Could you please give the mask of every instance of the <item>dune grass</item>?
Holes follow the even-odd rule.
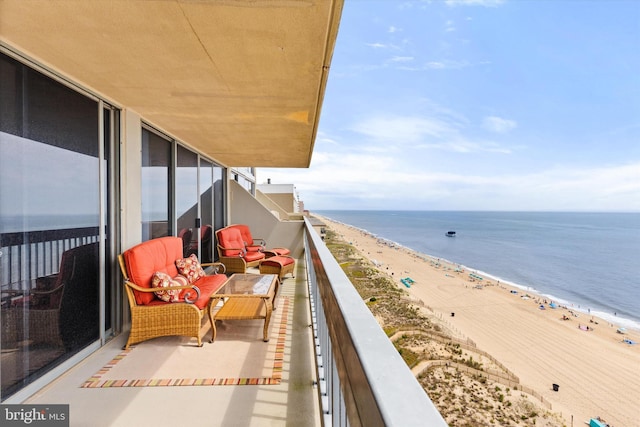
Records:
[[[514,380],[499,381],[500,377],[508,378],[512,375],[481,352],[468,345],[457,343],[454,337],[448,336],[436,318],[420,301],[416,301],[387,274],[379,269],[347,242],[329,228],[325,238],[325,243],[363,300],[405,361],[450,426],[541,426],[555,427],[564,425],[561,416],[550,411],[544,405],[521,390],[523,386],[505,386],[504,382],[511,384]]]

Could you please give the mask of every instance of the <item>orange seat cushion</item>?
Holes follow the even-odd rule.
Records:
[[[278,247],[279,248],[273,248],[268,250],[272,252],[273,252],[280,256],[287,255],[291,254],[290,253],[290,250],[286,248]]]
[[[194,285],[200,289],[200,297],[193,304],[200,309],[204,309],[209,302],[211,295],[219,290],[226,281],[227,279],[226,275],[222,274],[213,274],[215,275],[206,276],[198,280]],[[191,290],[186,290],[181,293],[181,298],[184,298],[186,293]],[[187,297],[190,301],[195,297],[187,295]]]
[[[245,245],[239,230],[234,228],[223,228],[216,232],[218,239],[218,243],[223,249],[223,256],[240,256]]]
[[[275,256],[262,261],[261,265],[267,265],[276,267],[281,266],[285,266],[294,263],[294,259],[290,257],[284,256]]]
[[[247,252],[244,257],[245,261],[250,262],[260,260],[265,258],[265,254],[261,252]]]
[[[127,267],[127,272],[131,281],[137,285],[143,287],[150,288],[154,273],[159,271],[165,273],[171,277],[174,277],[179,274],[175,264],[176,259],[181,259],[183,255],[182,239],[175,237],[162,237],[141,243],[124,252],[123,256]],[[137,304],[142,305],[148,304],[156,299],[155,294],[151,292],[147,293],[139,292],[134,290],[135,298]]]
[[[175,237],[164,237],[144,242],[126,251],[123,255],[126,263],[129,279],[137,285],[148,288],[152,287],[152,278],[156,272],[165,273],[171,277],[177,276],[178,272],[175,262],[183,258],[182,239]],[[201,294],[193,304],[203,310],[207,305],[212,294],[221,288],[227,279],[225,274],[216,274],[202,277],[193,284],[199,288]],[[157,305],[171,303],[160,300],[154,293],[138,292],[134,290],[137,305]],[[191,288],[181,291],[178,300],[183,301],[185,297],[191,301],[197,296]]]

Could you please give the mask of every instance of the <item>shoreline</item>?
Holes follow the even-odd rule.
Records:
[[[529,288],[522,288],[449,261],[426,255],[374,235],[365,230],[318,215],[329,227],[339,234],[382,272],[386,272],[396,284],[425,305],[432,315],[441,319],[454,335],[471,340],[481,349],[492,355],[518,376],[523,384],[534,389],[553,405],[552,411],[561,413],[567,425],[578,425],[592,417],[600,416],[613,425],[632,425],[638,420],[635,406],[640,399],[640,345],[629,345],[621,342],[625,338],[640,342],[640,331],[630,330],[623,335],[616,332],[617,326],[593,312],[589,314],[570,307],[549,308],[549,298]],[[414,281],[410,286],[403,285],[401,279],[409,277]],[[559,390],[554,391],[551,384],[559,384]],[[546,309],[540,310],[541,303]]]
[[[555,302],[563,306],[566,306],[586,316],[594,316],[607,323],[635,331],[640,333],[640,318],[636,319],[625,317],[624,315],[618,316],[617,312],[611,313],[596,308],[592,309],[588,307],[584,308],[580,305],[556,296],[550,293],[545,293],[533,287],[519,284],[478,269],[440,257],[434,255],[422,253],[395,241],[379,236],[365,229],[314,213],[313,215],[327,222],[353,229],[364,234],[393,247],[406,251],[419,258],[425,258],[429,260],[440,261],[453,265],[458,266],[466,271],[472,272],[481,276],[506,285],[528,292]]]

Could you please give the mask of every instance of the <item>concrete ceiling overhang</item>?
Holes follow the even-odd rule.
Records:
[[[240,167],[309,167],[331,60],[344,0],[0,0],[0,42],[10,49],[25,55],[119,106],[135,111],[146,121],[224,165]]]

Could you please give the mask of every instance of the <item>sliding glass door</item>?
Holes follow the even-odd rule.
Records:
[[[104,330],[111,327],[111,289],[105,289],[105,265],[109,264],[104,249],[108,246],[105,230],[111,230],[109,209],[113,206],[103,202],[111,198],[108,172],[111,168],[115,111],[105,107],[100,100],[78,92],[10,57],[0,53],[0,249],[1,381],[0,397],[3,401],[51,371],[86,347],[104,337]]]

